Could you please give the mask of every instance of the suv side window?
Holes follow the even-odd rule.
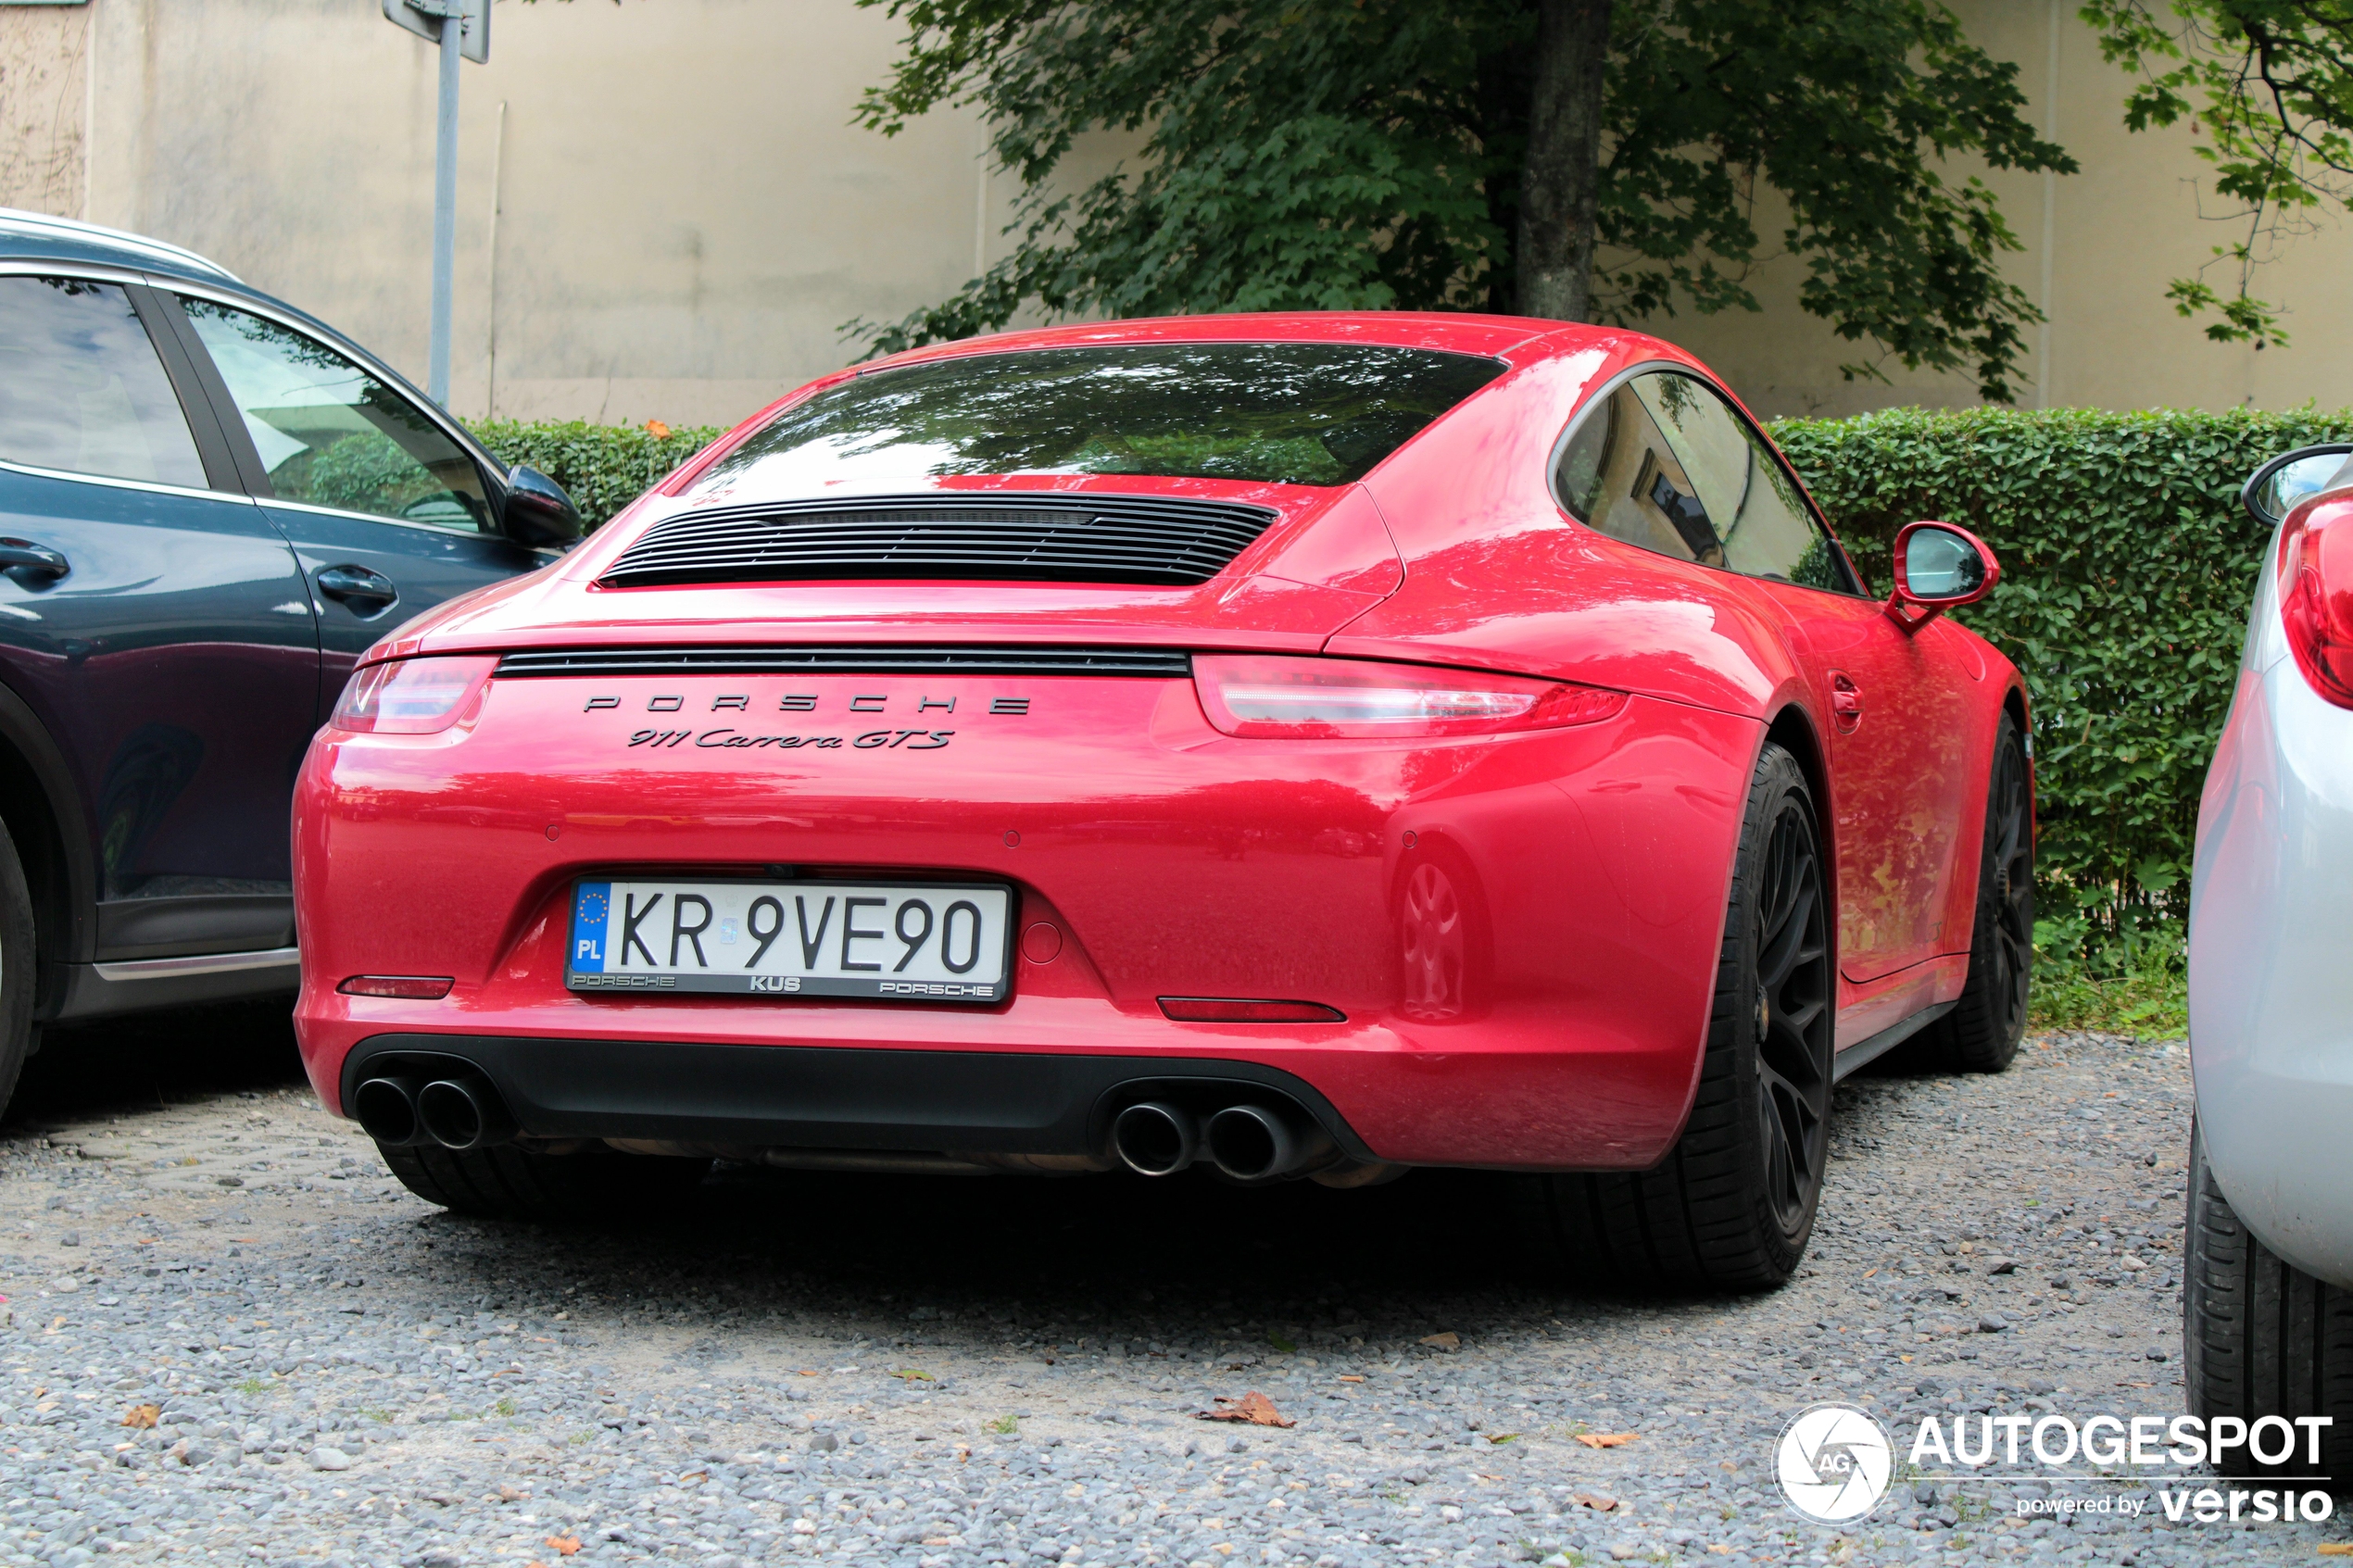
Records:
[[[1720,564],[1745,575],[1840,592],[1853,591],[1837,551],[1789,473],[1765,442],[1713,388],[1692,377],[1662,373],[1639,377],[1633,383],[1658,417],[1668,441],[1681,453],[1723,549]]]
[[[1723,549],[1699,493],[1641,391],[1645,376],[1618,386],[1598,406],[1585,410],[1562,452],[1554,476],[1556,497],[1571,515],[1602,533],[1677,558],[1723,566]]]
[[[278,499],[470,533],[493,531],[480,471],[470,456],[409,401],[337,351],[301,332],[246,311],[201,298],[182,296],[186,317],[209,353],[240,412]]]
[[[117,284],[59,277],[0,276],[0,458],[50,470],[204,489],[208,481],[181,405],[127,292]]]

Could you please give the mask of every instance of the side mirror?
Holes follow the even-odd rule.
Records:
[[[2353,444],[2324,444],[2300,448],[2268,461],[2251,475],[2241,491],[2241,502],[2251,517],[2267,527],[2276,526],[2298,503],[2320,491],[2353,481]]]
[[[560,484],[529,465],[516,465],[509,477],[509,489],[502,522],[502,533],[512,542],[533,548],[560,548],[577,540],[583,533],[583,523],[575,506]]]
[[[1928,521],[1908,524],[1897,533],[1894,547],[1894,589],[1887,612],[1907,630],[1915,630],[1945,609],[1974,603],[1987,596],[2000,581],[2000,566],[1992,550],[1969,532],[1945,522]]]

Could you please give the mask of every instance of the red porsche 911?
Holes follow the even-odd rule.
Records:
[[[1338,314],[1208,317],[1041,330],[916,351],[821,379],[746,421],[554,566],[441,606],[369,653],[300,773],[295,837],[304,1056],[323,1101],[361,1123],[409,1188],[464,1211],[547,1214],[699,1178],[712,1160],[871,1171],[1115,1172],[1365,1185],[1423,1165],[1525,1173],[1551,1242],[1618,1275],[1747,1289],[1787,1278],[1814,1224],[1834,1079],[1916,1034],[1957,1067],[2000,1069],[2022,1034],[2031,944],[2032,828],[2023,684],[1998,651],[1938,612],[1989,592],[1998,566],[1966,531],[1924,521],[1899,535],[1893,598],[1872,598],[1787,464],[1733,397],[1685,353],[1638,333],[1502,317]]]

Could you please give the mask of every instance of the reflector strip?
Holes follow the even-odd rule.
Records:
[[[1163,997],[1157,999],[1165,1017],[1183,1022],[1266,1023],[1345,1022],[1345,1014],[1333,1007],[1306,1001],[1230,998]]]

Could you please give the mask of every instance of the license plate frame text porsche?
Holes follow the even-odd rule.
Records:
[[[854,880],[616,877],[580,879],[570,889],[565,981],[570,991],[598,994],[851,997],[991,1004],[1010,995],[1015,905],[1013,889],[1004,884]]]

